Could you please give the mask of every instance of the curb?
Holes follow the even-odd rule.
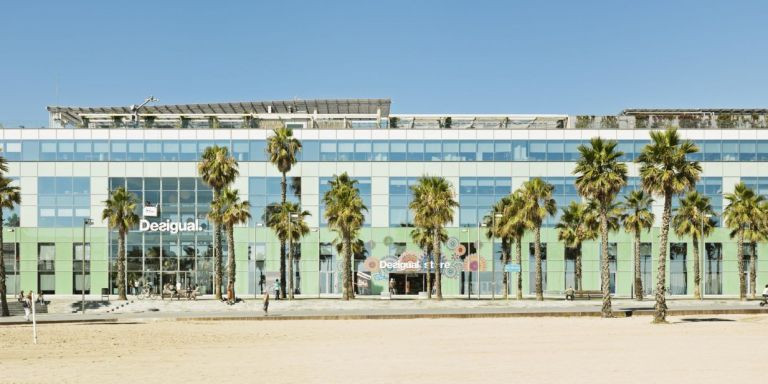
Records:
[[[36,321],[37,325],[44,324],[63,324],[86,323],[111,323],[118,322],[118,319],[114,318],[106,318],[104,319],[82,319],[78,320],[76,319],[54,320],[40,320]],[[33,323],[30,321],[15,321],[13,322],[0,322],[0,326],[13,325],[30,325]]]

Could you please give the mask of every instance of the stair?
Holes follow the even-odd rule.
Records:
[[[21,303],[15,300],[8,300],[8,305],[10,316],[24,316],[24,309]],[[46,304],[45,306],[41,304],[36,302],[35,305],[35,310],[36,314],[44,314],[48,313],[48,307]]]

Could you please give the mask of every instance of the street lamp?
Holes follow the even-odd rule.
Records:
[[[486,227],[486,224],[484,222],[478,221],[477,232],[477,244],[476,248],[477,264],[478,286],[478,300],[482,299],[481,298],[481,277],[480,273],[481,265],[480,243],[481,239],[481,227]],[[484,219],[490,217],[486,215]]]
[[[81,279],[81,293],[82,297],[81,306],[81,310],[82,314],[85,314],[85,265],[86,253],[85,255],[86,245],[85,241],[86,239],[86,227],[93,224],[93,220],[89,218],[85,218],[83,221],[83,236],[82,249],[81,272],[82,272]]]
[[[699,260],[701,274],[699,283],[701,291],[701,298],[703,299],[705,294],[706,288],[706,284],[701,282],[706,282],[705,274],[704,269],[706,265],[705,260],[706,252],[704,238],[704,227],[705,221],[708,221],[712,216],[711,214],[707,214],[702,216],[701,223],[700,241],[701,245],[701,249],[700,262]]]
[[[467,276],[468,276],[467,281],[467,295],[468,300],[471,299],[471,270],[469,270]],[[469,252],[469,233],[467,228],[462,228],[461,231],[463,233],[467,233],[467,246],[465,249],[465,258],[469,256],[468,254]]]

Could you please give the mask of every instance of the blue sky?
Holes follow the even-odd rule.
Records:
[[[393,113],[529,113],[612,114],[628,107],[768,107],[767,1],[411,1],[235,1],[223,2],[134,0],[130,2],[96,1],[12,1],[0,6],[0,124],[46,125],[45,105],[131,105],[152,94],[163,103],[217,102],[295,98],[393,98]]]

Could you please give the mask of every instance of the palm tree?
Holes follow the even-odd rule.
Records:
[[[672,199],[681,193],[695,188],[695,183],[699,180],[702,169],[698,162],[688,160],[689,155],[698,152],[698,148],[693,142],[686,140],[681,140],[675,128],[664,131],[654,131],[650,133],[651,143],[645,146],[636,161],[641,164],[640,173],[643,188],[646,193],[659,195],[664,198],[658,264],[656,291],[655,295],[656,301],[654,318],[653,323],[665,323],[667,310],[665,297],[666,285],[666,263]]]
[[[427,259],[426,267],[427,271],[426,280],[427,278],[427,296],[431,299],[431,293],[432,283],[431,278],[434,252],[433,249],[433,233],[432,229],[418,227],[413,229],[410,233],[412,239],[423,251]],[[443,244],[448,240],[448,233],[443,229],[440,233],[440,243]]]
[[[681,237],[686,236],[691,236],[694,258],[694,299],[701,299],[701,274],[700,269],[701,257],[699,247],[699,239],[708,236],[714,229],[716,223],[711,217],[715,215],[708,197],[702,195],[695,191],[690,191],[685,197],[680,200],[680,207],[676,209],[676,214],[672,221],[676,234]]]
[[[562,214],[559,221],[555,226],[558,231],[558,240],[563,241],[565,246],[575,251],[575,265],[574,269],[575,281],[575,290],[582,290],[582,242],[596,238],[597,233],[588,220],[587,206],[585,204],[573,201],[567,208],[562,208]]]
[[[21,202],[20,187],[11,185],[12,179],[3,176],[3,172],[7,172],[8,168],[7,163],[4,157],[0,156],[0,247],[4,244],[3,231],[3,214],[2,210],[7,208],[12,209]],[[4,261],[4,256],[0,255],[0,296],[1,316],[10,316],[7,302],[6,269]],[[20,276],[18,271],[15,272]]]
[[[652,197],[641,190],[631,191],[626,197],[623,205],[625,212],[622,216],[621,220],[626,231],[634,235],[634,291],[635,297],[639,300],[643,300],[643,286],[640,267],[640,255],[641,233],[644,230],[649,231],[653,224],[654,220],[654,216],[651,206],[653,202]]]
[[[329,182],[331,187],[322,198],[326,207],[325,216],[329,227],[337,233],[342,246],[344,263],[343,282],[343,300],[354,298],[354,293],[351,264],[353,259],[353,243],[357,237],[364,223],[364,213],[367,209],[360,196],[357,186],[357,180],[352,180],[346,172],[340,175],[336,175]]]
[[[445,225],[453,221],[454,208],[459,207],[451,183],[441,177],[422,176],[415,185],[411,187],[413,199],[408,207],[414,212],[414,223],[417,227],[421,227],[432,231],[434,260],[436,266],[435,275],[436,296],[438,300],[442,300],[441,277],[441,239],[440,235]]]
[[[484,223],[487,229],[486,234],[486,238],[490,239],[499,238],[501,241],[502,262],[503,266],[509,263],[511,251],[512,234],[503,230],[507,227],[505,227],[505,221],[513,219],[509,216],[504,215],[510,204],[510,196],[504,196],[492,208],[491,215],[485,216]],[[508,298],[508,287],[507,280],[508,276],[505,271],[502,276],[502,284],[504,288],[504,299]],[[491,261],[495,263],[496,260]]]
[[[578,147],[580,154],[573,173],[578,175],[575,182],[578,192],[583,196],[595,202],[598,212],[601,243],[601,275],[603,299],[602,312],[602,317],[611,317],[610,277],[608,251],[608,213],[617,195],[627,180],[627,165],[618,160],[624,153],[616,149],[618,142],[611,140],[603,140],[600,136],[590,140],[590,146],[582,145]]]
[[[554,191],[554,186],[544,181],[540,178],[534,178],[525,182],[522,187],[520,194],[523,201],[518,211],[518,219],[522,221],[527,228],[534,231],[535,284],[536,300],[543,301],[541,242],[541,227],[544,220],[549,216],[553,216],[556,212],[556,203],[552,196]]]
[[[202,180],[213,189],[213,202],[218,200],[223,189],[234,182],[234,181],[239,174],[237,161],[230,155],[227,147],[215,146],[205,148],[198,166],[198,172]],[[214,279],[213,284],[215,297],[220,300],[222,299],[221,285],[222,285],[222,267],[221,263],[222,255],[222,240],[221,242],[222,223],[216,220],[212,220],[213,228],[213,233]],[[220,218],[221,213],[214,213],[213,217]]]
[[[286,175],[296,163],[298,153],[302,148],[301,142],[293,136],[292,128],[281,127],[273,130],[273,135],[267,138],[266,152],[269,156],[269,161],[275,166],[282,175],[281,184],[281,205],[286,203],[287,187],[287,179]],[[282,298],[285,298],[286,290],[286,273],[285,264],[286,246],[285,239],[280,239],[280,279]]]
[[[724,210],[723,215],[725,219],[725,223],[732,231],[730,234],[731,238],[737,237],[737,253],[739,280],[739,290],[740,300],[746,300],[746,285],[744,273],[743,255],[744,251],[744,242],[745,238],[755,238],[758,230],[759,220],[762,213],[760,207],[765,202],[765,197],[755,194],[753,190],[748,187],[742,182],[735,186],[733,193],[724,194],[724,198],[728,201],[728,205]]]
[[[234,231],[234,226],[246,222],[251,217],[250,212],[250,203],[247,201],[240,201],[237,189],[224,188],[221,193],[218,200],[211,202],[211,211],[208,216],[214,221],[219,221],[224,227],[227,234],[227,252],[228,256],[227,263],[227,300],[234,303],[236,297],[235,292],[236,267],[235,260]],[[215,217],[218,213],[221,217]]]
[[[109,198],[104,202],[105,207],[102,213],[102,220],[106,220],[110,229],[118,231],[118,271],[117,280],[119,300],[126,300],[125,274],[126,246],[125,248],[127,234],[130,228],[134,227],[139,222],[139,217],[136,213],[137,207],[137,198],[133,193],[129,192],[123,187],[118,187],[111,193]]]
[[[311,215],[308,211],[302,211],[299,204],[290,202],[279,205],[274,205],[270,207],[271,211],[268,216],[267,225],[274,230],[278,238],[290,245],[288,248],[287,258],[288,270],[287,272],[288,278],[287,286],[288,290],[287,298],[294,299],[294,280],[295,274],[293,270],[294,263],[293,259],[295,243],[308,233],[310,229],[306,223],[305,218]]]

